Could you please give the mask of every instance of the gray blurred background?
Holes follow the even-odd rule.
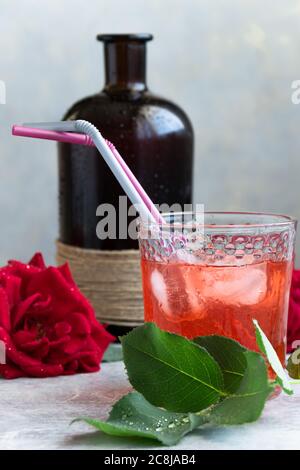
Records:
[[[185,109],[193,122],[196,138],[195,201],[205,204],[206,209],[270,211],[292,214],[300,218],[300,156],[299,152],[300,106],[291,103],[291,82],[300,78],[300,0],[102,0],[0,0],[0,79],[6,82],[6,105],[0,104],[0,215],[1,219],[0,242],[0,263],[12,257],[27,260],[37,249],[45,253],[47,262],[54,262],[54,241],[58,233],[56,145],[50,142],[10,137],[10,128],[13,123],[58,120],[74,101],[101,89],[103,84],[103,64],[102,45],[95,40],[96,33],[113,32],[152,32],[156,39],[148,45],[148,83],[151,90],[175,101]]]

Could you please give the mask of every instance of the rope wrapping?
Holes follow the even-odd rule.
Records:
[[[119,250],[113,251],[86,249],[70,245],[57,241],[57,264],[63,264],[68,262],[75,281],[82,293],[86,296],[93,306],[95,310],[97,319],[101,322],[116,325],[134,327],[143,323],[144,319],[142,285],[140,263],[140,255],[138,250]]]

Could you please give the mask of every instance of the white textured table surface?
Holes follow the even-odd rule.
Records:
[[[69,427],[70,420],[80,416],[105,418],[113,402],[130,390],[122,362],[103,364],[100,373],[45,379],[20,379],[12,381],[0,380],[0,449],[137,449],[149,448],[146,440],[130,440],[106,436],[83,423],[76,423]],[[175,448],[181,449],[300,449],[300,388],[298,384],[295,388],[295,395],[291,397],[282,394],[279,398],[268,402],[261,418],[257,423],[226,428],[208,428],[199,430],[185,437]],[[164,448],[152,443],[150,449]]]

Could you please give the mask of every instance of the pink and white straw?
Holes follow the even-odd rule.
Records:
[[[80,120],[74,121],[64,121],[52,123],[46,123],[26,124],[22,126],[13,126],[12,131],[12,135],[17,136],[29,137],[90,146],[96,146],[102,156],[125,192],[140,215],[143,221],[160,224],[164,224],[164,220],[156,207],[117,150],[112,143],[105,139],[103,137],[97,128],[87,121]]]

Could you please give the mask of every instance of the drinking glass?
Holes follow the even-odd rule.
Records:
[[[270,340],[282,363],[285,364],[287,320],[290,284],[293,262],[296,227],[296,220],[288,216],[263,213],[209,212],[201,215],[192,212],[163,214],[165,223],[159,227],[154,224],[140,222],[138,231],[141,256],[145,321],[154,323],[163,329],[190,338],[205,335],[222,335],[235,339],[251,350],[258,350],[255,337],[255,330],[252,320],[256,319]]]

